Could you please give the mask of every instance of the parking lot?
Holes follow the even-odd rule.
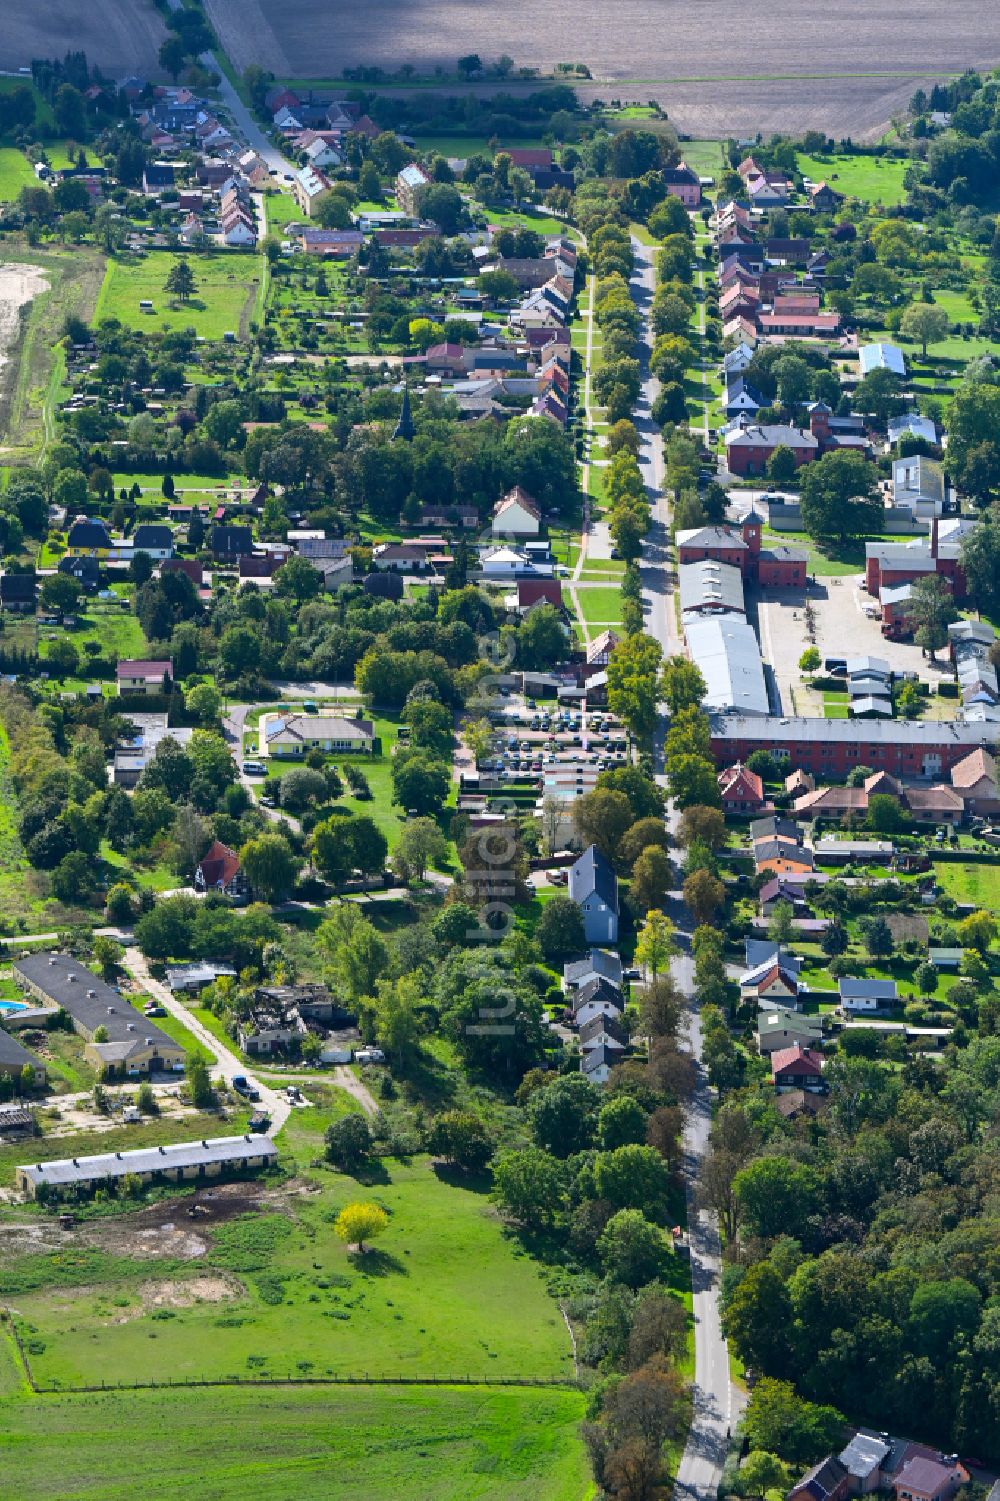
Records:
[[[854,657],[868,655],[881,658],[896,672],[913,672],[932,686],[951,673],[943,652],[939,665],[927,661],[916,644],[890,641],[882,637],[880,619],[865,614],[865,608],[872,609],[875,603],[863,587],[863,575],[820,577],[807,590],[764,590],[757,595],[759,633],[762,655],[773,667],[784,713],[822,713],[822,699],[805,684],[797,664],[802,654],[812,643],[808,638],[805,607],[808,598],[815,614],[815,643],[822,656]],[[954,716],[954,701],[930,700],[948,717]]]
[[[482,790],[516,783],[555,789],[575,787],[579,792],[591,789],[600,771],[627,764],[631,756],[627,731],[613,715],[597,708],[588,711],[511,695],[501,708],[491,711],[495,729],[489,752],[475,769],[469,749],[462,743],[455,754],[455,771],[467,788],[475,772]]]

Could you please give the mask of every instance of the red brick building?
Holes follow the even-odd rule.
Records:
[[[677,533],[678,560],[681,565],[710,560],[737,567],[744,578],[756,580],[761,587],[804,587],[806,582],[807,554],[802,550],[784,545],[765,549],[762,545],[763,518],[752,509],[745,517],[738,528],[730,526],[710,526]]]
[[[903,778],[938,778],[980,745],[994,751],[1000,741],[1000,724],[950,721],[840,720],[801,717],[771,718],[717,714],[712,720],[710,744],[713,756],[719,768],[746,761],[756,750],[763,750],[787,760],[788,770],[800,768],[833,780],[844,779],[853,768],[861,764]]]
[[[780,446],[790,449],[798,467],[820,456],[820,444],[815,435],[784,424],[765,424],[750,423],[730,430],[725,434],[726,464],[731,473],[738,476],[763,474],[771,457]]]

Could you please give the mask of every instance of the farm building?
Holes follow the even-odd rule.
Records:
[[[142,1183],[179,1183],[219,1177],[226,1173],[256,1170],[275,1165],[277,1158],[277,1148],[268,1136],[249,1135],[211,1138],[198,1141],[17,1166],[14,1173],[17,1187],[31,1198],[37,1197],[39,1192],[55,1194],[90,1191],[101,1185],[128,1177],[136,1178]]]

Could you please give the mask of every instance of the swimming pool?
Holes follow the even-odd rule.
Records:
[[[0,1014],[16,1012],[21,1010],[28,1009],[27,1004],[21,1001],[5,1000],[0,1000]]]

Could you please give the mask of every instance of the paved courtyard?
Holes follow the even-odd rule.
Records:
[[[932,686],[950,674],[942,651],[940,667],[924,659],[919,647],[911,643],[889,642],[882,636],[880,620],[866,616],[863,609],[874,602],[862,587],[863,575],[819,576],[809,590],[762,590],[757,596],[758,623],[762,655],[773,667],[784,713],[822,713],[822,700],[803,681],[797,662],[810,643],[806,633],[805,603],[809,598],[816,616],[816,645],[823,657],[877,656],[887,661],[893,670],[915,672]],[[946,717],[954,716],[955,700],[937,700]]]

